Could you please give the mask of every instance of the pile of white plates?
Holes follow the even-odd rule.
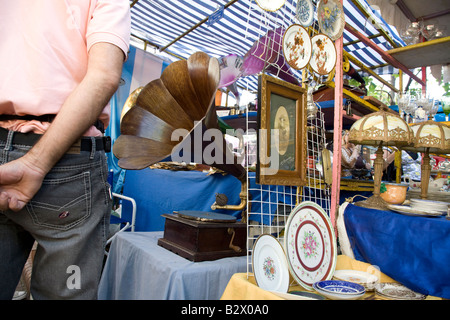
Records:
[[[362,285],[355,283],[347,281],[335,280],[325,280],[323,281],[318,281],[313,284],[314,289],[320,294],[330,299],[335,300],[353,300],[361,298],[365,293],[365,289]]]
[[[449,204],[450,203],[439,201],[430,200],[418,199],[410,199],[410,205],[412,209],[417,210],[421,210],[425,212],[432,210],[433,211],[438,211],[446,214],[448,210]]]

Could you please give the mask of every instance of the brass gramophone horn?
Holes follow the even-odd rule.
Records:
[[[218,60],[202,52],[197,52],[190,56],[187,61],[181,60],[170,64],[164,71],[159,79],[149,82],[139,93],[135,103],[123,116],[121,123],[121,134],[114,144],[113,149],[114,154],[119,160],[118,165],[125,169],[143,169],[168,157],[181,150],[185,152],[190,151],[193,159],[202,159],[202,163],[218,168],[234,176],[242,182],[243,188],[241,192],[241,200],[246,188],[246,172],[226,145],[223,135],[211,141],[195,140],[196,135],[203,137],[206,131],[210,129],[219,129],[217,116],[213,105],[220,78],[220,69]],[[220,159],[212,163],[204,162],[203,152],[205,148],[214,149],[213,159]],[[245,205],[246,199],[238,206],[228,206],[235,210],[242,210]],[[179,139],[173,139],[174,131],[186,133]]]

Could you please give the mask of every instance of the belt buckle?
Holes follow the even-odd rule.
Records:
[[[111,137],[109,136],[104,136],[103,138],[104,150],[107,154],[108,153],[111,151],[112,144]]]

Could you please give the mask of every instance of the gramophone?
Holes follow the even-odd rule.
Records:
[[[171,63],[163,72],[160,78],[152,81],[142,88],[127,103],[131,105],[121,119],[121,133],[113,147],[114,154],[119,160],[118,164],[122,169],[139,170],[172,156],[172,160],[178,159],[212,166],[232,175],[241,182],[240,204],[230,205],[217,200],[211,207],[211,212],[181,210],[176,212],[163,214],[165,221],[164,237],[158,240],[159,245],[193,261],[213,260],[225,257],[246,255],[246,225],[247,187],[246,170],[238,163],[237,158],[228,148],[222,133],[220,134],[214,102],[220,79],[220,68],[218,60],[202,52],[196,52],[186,60],[182,60]],[[243,212],[241,221],[237,221],[235,216],[214,212],[217,208]],[[210,137],[210,141],[204,141],[206,136]]]

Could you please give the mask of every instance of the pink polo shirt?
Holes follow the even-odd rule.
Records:
[[[87,70],[88,52],[92,45],[99,42],[110,42],[122,49],[126,57],[129,47],[130,23],[129,0],[15,0],[11,1],[0,1],[0,32],[1,36],[0,55],[0,114],[34,115],[57,114],[67,97],[82,80]],[[10,120],[0,122],[0,126],[14,131],[43,133],[50,124],[37,121]],[[109,122],[110,108],[107,104],[100,117],[106,127]],[[85,135],[95,136],[101,133],[93,126]]]

